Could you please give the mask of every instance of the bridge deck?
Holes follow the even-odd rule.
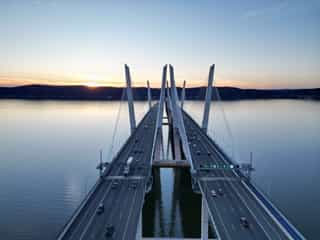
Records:
[[[88,197],[68,223],[58,238],[59,239],[105,239],[106,226],[113,226],[115,231],[112,239],[134,239],[143,205],[147,182],[151,172],[151,159],[155,130],[157,110],[155,105],[146,115],[135,131],[130,137],[112,162],[104,172],[104,180],[98,182]],[[133,156],[133,161],[130,168],[129,176],[123,177],[123,170],[129,156]],[[100,203],[104,204],[104,213],[97,215],[97,209]],[[113,185],[114,181],[118,184],[114,187]]]
[[[232,163],[220,152],[215,144],[191,117],[184,113],[183,115],[186,132],[195,169],[197,169],[200,188],[207,202],[209,213],[215,224],[221,239],[290,239],[272,218],[264,209],[246,187],[245,184],[236,171],[228,169],[228,170],[221,168],[200,170],[204,165],[213,164],[220,166],[225,164],[229,165]],[[240,223],[240,217],[246,217],[250,225],[249,228],[244,228]],[[211,191],[216,190],[217,196],[212,196]],[[222,194],[219,194],[219,189],[221,189]]]

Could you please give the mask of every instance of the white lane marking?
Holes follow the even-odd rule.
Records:
[[[70,236],[70,239],[72,239],[73,235],[77,232],[77,228],[82,225],[83,221],[84,223],[85,221],[86,220],[88,215],[90,215],[90,209],[93,208],[94,204],[93,205],[93,206],[89,208],[88,209],[86,213],[85,212],[85,217],[83,217],[81,221],[79,223],[75,229],[76,230],[72,232]],[[107,187],[108,191],[110,190],[110,186],[109,185],[109,190]],[[99,205],[99,201],[97,205],[98,207]],[[95,211],[95,213],[97,209],[96,207]],[[101,191],[103,190],[98,190]],[[101,187],[102,189],[102,186]]]
[[[75,213],[70,221],[64,229],[64,231],[59,235],[58,240],[61,240],[64,236],[69,230],[71,226],[75,220],[79,215],[82,210],[87,203],[87,202],[99,187],[100,181],[97,181],[93,187],[83,201],[80,206],[79,209],[76,210],[76,213]],[[71,239],[75,232],[72,232],[70,238]],[[80,225],[83,221],[86,218],[82,218],[84,219],[77,225]],[[85,215],[87,215],[86,213]]]
[[[214,209],[215,207],[215,212],[217,213],[218,217],[219,218],[222,225],[226,234],[227,238],[227,239],[231,239],[230,235],[225,225],[223,220],[222,219],[221,215],[220,215],[217,207],[215,201],[211,201],[213,202]],[[209,190],[209,188],[205,182],[203,182],[206,189],[207,187]]]
[[[99,206],[99,203],[104,201],[107,195],[110,191],[112,183],[110,183],[108,187],[108,189],[103,196],[102,200],[98,201],[98,202],[97,206],[92,215],[88,223],[84,229],[84,230],[81,235],[79,239],[81,240],[84,237],[96,215],[96,212]]]
[[[247,189],[260,204],[264,209],[267,213],[272,219],[280,228],[285,234],[288,238],[293,240],[294,238],[291,237],[287,231],[275,218],[269,210],[270,209],[267,209],[261,201],[261,200],[257,198],[248,186],[243,182],[242,182],[243,184]]]
[[[130,176],[126,177],[122,175],[123,176],[119,175],[121,176],[112,176],[104,177],[104,179],[109,180],[142,180],[146,178],[143,176]]]
[[[133,211],[132,209],[135,204],[136,197],[138,190],[136,190],[134,194],[133,202],[131,206],[130,207],[130,212],[128,218],[128,222],[127,220],[124,232],[122,240],[123,239],[125,239],[126,234],[129,222],[130,222],[132,213]]]
[[[281,240],[282,238],[279,233],[279,232],[275,230],[275,227],[271,225],[271,224],[266,218],[264,214],[266,214],[262,212],[262,214],[261,214],[263,219],[272,230],[278,237]],[[252,201],[252,199],[250,199],[250,197],[246,191],[240,187],[241,191],[245,194],[243,195],[247,195],[248,199]],[[257,203],[253,201],[254,205],[253,203],[254,208],[258,211],[256,212],[260,212],[262,210],[258,208],[256,204],[257,204]],[[241,183],[240,184],[241,186]]]
[[[272,239],[269,235],[268,233],[261,224],[258,220],[258,218],[256,216],[248,206],[247,203],[241,195],[233,184],[232,181],[227,181],[227,184],[229,184],[233,190],[238,196],[243,203],[246,207],[257,223],[265,234],[268,239]],[[224,161],[226,164],[226,160],[225,159],[221,157],[222,161]],[[225,177],[227,175],[222,171],[222,173]],[[205,144],[203,145],[208,151],[208,149]],[[209,143],[210,145],[210,142]]]
[[[124,176],[118,175],[120,176],[107,176],[109,177],[104,176],[105,179],[124,179]],[[134,179],[138,180],[146,178],[142,176],[130,176],[132,177],[126,177],[126,178],[130,179]],[[133,146],[130,150],[130,147],[128,152],[126,152],[122,147],[119,151],[118,154],[119,156],[119,154],[123,152],[126,154],[130,153],[131,150],[132,152]],[[74,220],[71,220],[68,224],[66,228],[64,229],[69,229],[68,225],[70,227]],[[117,170],[118,174],[121,172],[121,168],[118,167],[116,170]],[[111,164],[115,162],[113,161],[112,160],[110,167],[115,168],[114,164]],[[60,235],[59,239],[63,238],[60,236],[64,234],[68,230],[66,230],[61,234]],[[85,218],[83,218],[83,219],[78,225],[78,226],[81,225]],[[71,233],[71,237],[73,236],[76,231],[75,231]],[[88,211],[85,215],[87,216],[90,211]],[[74,216],[79,214],[76,214],[72,217],[75,218]],[[81,211],[83,207],[80,207]],[[110,186],[108,190],[109,192],[110,188]],[[125,146],[126,144],[122,145]],[[118,156],[115,158],[120,157]],[[108,170],[111,171],[111,169]],[[94,188],[96,186],[95,184]],[[92,194],[94,192],[93,190]],[[104,200],[105,199],[101,200],[104,201]],[[85,205],[84,203],[83,206]],[[95,212],[97,209],[96,207],[96,209]],[[89,200],[89,197],[88,198]],[[85,204],[85,201],[84,202]],[[80,210],[79,211],[80,213]]]
[[[113,209],[117,209],[113,206],[116,204],[119,204],[119,196],[127,192],[128,182],[122,182],[118,192],[114,194],[108,200],[107,198],[107,202],[110,201],[110,205],[108,204],[107,204],[109,208],[111,205],[111,209],[105,209],[105,213],[109,213],[108,216],[103,219],[102,220],[102,225],[100,220],[99,226],[100,224],[100,226],[96,231],[92,232],[92,239],[100,239],[104,238],[105,231],[103,231],[108,224],[111,219],[111,223],[114,223],[118,213],[120,212]],[[120,206],[122,205],[118,205],[116,206]],[[97,225],[99,224],[97,223],[96,223]],[[115,234],[117,233],[116,231]]]
[[[208,199],[204,198],[206,207],[207,207],[209,215],[212,221],[213,226],[215,230],[217,236],[215,237],[217,237],[216,240],[221,240],[220,234],[214,219],[212,213],[213,212],[209,209],[207,200]],[[203,193],[203,190],[201,185],[199,182],[199,187],[201,192]]]
[[[214,149],[215,150],[214,152],[219,155],[220,155],[220,157],[223,162],[227,162],[224,158],[220,153],[221,152],[219,152]],[[236,171],[231,171],[237,176],[239,176]],[[263,217],[265,221],[266,221],[268,225],[270,226],[270,223],[269,222],[265,220],[265,218]],[[235,189],[235,193],[236,192],[238,196],[240,196],[238,192]],[[231,187],[233,187],[233,188],[235,187],[231,185],[234,185],[230,182]],[[244,201],[242,200],[244,199],[239,198],[245,203],[246,206],[246,202]],[[211,141],[210,143],[209,141],[209,145],[212,145]],[[261,229],[264,231],[266,231],[263,228]],[[259,222],[257,222],[260,226],[261,226]],[[251,212],[249,208],[247,207],[250,212]],[[273,218],[273,217],[271,214],[270,216]],[[272,227],[271,229],[274,231],[274,230]],[[277,234],[278,236],[278,232],[276,232]],[[255,215],[252,216],[256,217]],[[240,210],[242,210],[241,207]],[[225,175],[224,172],[223,174]],[[286,234],[286,231],[285,232]]]
[[[234,224],[231,224],[231,227],[233,231],[235,231],[235,227]]]
[[[263,231],[267,237],[268,239],[272,239],[268,233],[263,226],[262,226],[257,217],[254,213],[249,207],[246,202],[241,195],[235,188],[232,184],[233,183],[230,183],[231,187],[235,192],[243,203],[250,213],[254,218],[257,223]]]
[[[200,177],[199,180],[208,181],[220,181],[218,182],[223,181],[238,181],[239,183],[239,179],[234,177]]]

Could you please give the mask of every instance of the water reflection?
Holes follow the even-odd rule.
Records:
[[[153,171],[154,181],[152,190],[146,197],[143,213],[143,233],[145,237],[200,237],[200,232],[201,196],[193,193],[191,186],[191,178],[188,170],[182,169],[154,169]]]
[[[112,155],[108,151],[112,138],[119,102],[51,101],[28,101],[0,100],[0,107],[0,231],[1,239],[53,239],[78,205],[97,178],[96,165],[99,159],[99,149],[104,149],[104,160],[109,161]],[[257,170],[254,174],[254,179],[269,195],[272,199],[309,239],[317,239],[320,233],[318,225],[320,213],[320,189],[316,185],[320,180],[318,172],[320,168],[320,133],[319,125],[320,119],[320,102],[281,100],[277,101],[243,101],[213,104],[210,120],[210,132],[215,140],[228,148],[231,144],[224,132],[223,119],[218,111],[219,104],[223,106],[233,132],[238,160],[247,161],[250,151],[254,151],[254,164]],[[188,171],[163,169],[154,174],[154,183],[152,191],[146,197],[143,215],[143,231],[145,236],[161,236],[200,237],[200,211],[201,207],[200,196],[192,192]],[[114,147],[119,148],[129,135],[129,125],[126,104],[121,107],[121,116]],[[186,102],[186,108],[196,119],[201,120],[203,107],[199,102]],[[146,103],[136,102],[135,106],[140,118],[147,107]],[[168,138],[164,130],[164,141]]]

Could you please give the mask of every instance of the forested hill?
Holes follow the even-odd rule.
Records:
[[[91,88],[84,86],[58,86],[36,85],[27,85],[29,86],[9,87],[0,87],[0,98],[5,99],[50,99],[73,100],[120,100],[123,94],[123,88],[107,87],[101,87]],[[222,100],[262,99],[315,99],[320,100],[320,88],[308,89],[286,89],[272,90],[250,89],[242,89],[230,87],[219,87],[218,89]],[[205,95],[205,87],[198,87],[194,88],[186,88],[186,98],[190,100],[203,100]],[[147,89],[143,87],[133,89],[134,99],[137,100],[147,100]],[[152,89],[152,95],[153,99],[159,99],[160,89]],[[213,99],[215,99],[217,95],[215,89],[213,92]],[[178,87],[178,92],[180,96],[181,89]]]

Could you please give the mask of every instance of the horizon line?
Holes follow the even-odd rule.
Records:
[[[46,87],[82,87],[94,90],[94,89],[105,88],[126,88],[126,86],[119,86],[103,85],[99,85],[91,86],[84,84],[63,84],[59,85],[51,84],[25,84],[10,86],[2,86],[0,83],[0,88],[8,88],[29,87],[33,86]],[[319,89],[320,87],[302,88],[294,88],[290,87],[286,88],[244,88],[232,86],[226,86],[228,85],[224,86],[213,86],[211,87],[222,88],[231,88],[245,90],[300,90],[315,89]],[[198,85],[200,86],[195,86],[187,87],[186,85],[186,89],[199,88],[207,88],[207,86],[203,85]],[[132,88],[147,88],[147,86],[132,86]],[[161,89],[161,87],[150,87],[150,89]],[[181,88],[183,87],[177,86],[177,88]]]

